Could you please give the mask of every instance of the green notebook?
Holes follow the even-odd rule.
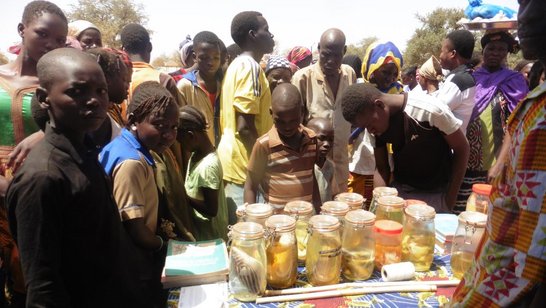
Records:
[[[164,288],[170,288],[178,286],[196,285],[226,280],[228,272],[228,256],[225,242],[221,239],[196,242],[185,242],[173,240],[169,240],[168,245],[167,256],[162,277],[162,281]]]

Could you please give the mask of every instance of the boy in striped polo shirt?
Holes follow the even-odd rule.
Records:
[[[321,203],[313,173],[318,151],[315,133],[301,124],[303,110],[300,93],[294,85],[284,83],[277,86],[272,95],[272,102],[270,111],[275,125],[266,134],[258,138],[253,148],[248,167],[248,175],[245,183],[244,198],[245,203],[255,203],[258,191],[263,195],[265,202],[271,204],[277,212],[281,211],[287,202],[297,200],[312,202],[316,207]]]

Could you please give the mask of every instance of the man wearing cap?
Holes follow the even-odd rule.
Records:
[[[267,65],[265,69],[265,73],[268,81],[271,93],[273,93],[274,88],[278,85],[282,83],[290,83],[292,76],[291,63],[284,57],[276,55],[271,55],[268,60]]]
[[[342,63],[342,59],[346,51],[345,36],[341,30],[333,28],[325,31],[321,37],[318,48],[319,52],[319,62],[297,71],[292,79],[292,83],[297,87],[301,94],[305,112],[304,125],[309,119],[317,117],[329,119],[332,123],[334,128],[333,158],[334,168],[334,181],[332,188],[332,195],[347,191],[347,184],[349,176],[349,169],[348,142],[351,125],[343,117],[341,105],[341,97],[344,90],[356,81],[356,74],[351,67]]]
[[[453,306],[482,307],[543,307],[546,299],[546,204],[545,200],[546,162],[544,154],[546,150],[546,83],[543,82],[515,107],[507,123],[507,133],[511,137],[503,143],[502,151],[506,150],[508,157],[503,169],[493,181],[493,189],[490,199],[493,205],[488,214],[488,224],[484,235],[477,248],[477,253],[472,266],[465,274],[452,299]],[[531,60],[538,59],[542,64],[546,65],[546,3],[542,0],[520,1],[518,20],[518,34],[524,58]]]

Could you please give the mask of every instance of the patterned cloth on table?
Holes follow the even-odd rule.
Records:
[[[410,307],[440,307],[447,303],[449,298],[454,291],[454,287],[448,287],[444,288],[440,288],[435,292],[388,293],[359,295],[353,296],[337,297],[300,301],[291,301],[282,303],[276,302],[264,304],[258,304],[251,302],[244,303],[238,301],[231,296],[227,299],[227,306],[240,308],[269,307],[301,308],[304,307],[338,307],[342,308],[351,307],[372,307],[387,308]],[[438,280],[447,279],[451,276],[450,255],[439,256],[435,255],[430,271],[416,273],[416,280]],[[180,289],[176,288],[169,291],[168,304],[168,308],[174,308],[179,307]],[[298,267],[298,279],[295,287],[305,287],[310,286],[307,281],[305,267]],[[380,272],[375,270],[371,277],[363,283],[382,281]]]
[[[508,131],[511,136],[511,142],[509,156],[505,169],[494,181],[491,199],[493,205],[489,210],[486,232],[478,248],[475,260],[472,267],[464,276],[453,297],[456,306],[480,307],[510,306],[529,296],[532,289],[540,283],[544,283],[546,275],[546,186],[542,183],[546,182],[546,161],[542,152],[546,149],[546,82],[542,84],[529,94],[525,100],[516,107],[508,122]]]

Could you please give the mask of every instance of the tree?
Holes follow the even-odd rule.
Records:
[[[450,32],[460,27],[457,23],[460,19],[464,17],[464,10],[451,8],[437,8],[433,11],[425,16],[416,13],[416,18],[422,23],[422,27],[415,30],[415,32],[408,42],[404,54],[404,62],[405,66],[415,65],[420,66],[432,55],[439,56],[442,42],[446,35]]]
[[[119,48],[120,44],[116,37],[124,26],[130,23],[137,23],[145,26],[149,18],[145,15],[143,5],[135,3],[133,0],[78,0],[77,5],[71,5],[71,9],[68,15],[71,20],[86,20],[96,25],[101,30],[103,45],[110,47]]]
[[[347,50],[346,54],[351,54],[359,56],[362,60],[364,58],[367,48],[373,43],[379,40],[378,39],[377,37],[373,36],[374,37],[368,37],[361,39],[359,43],[347,45]]]
[[[182,65],[178,51],[175,51],[170,54],[164,53],[155,58],[154,59],[151,63],[152,66],[157,67],[178,67],[176,68],[182,67]]]

